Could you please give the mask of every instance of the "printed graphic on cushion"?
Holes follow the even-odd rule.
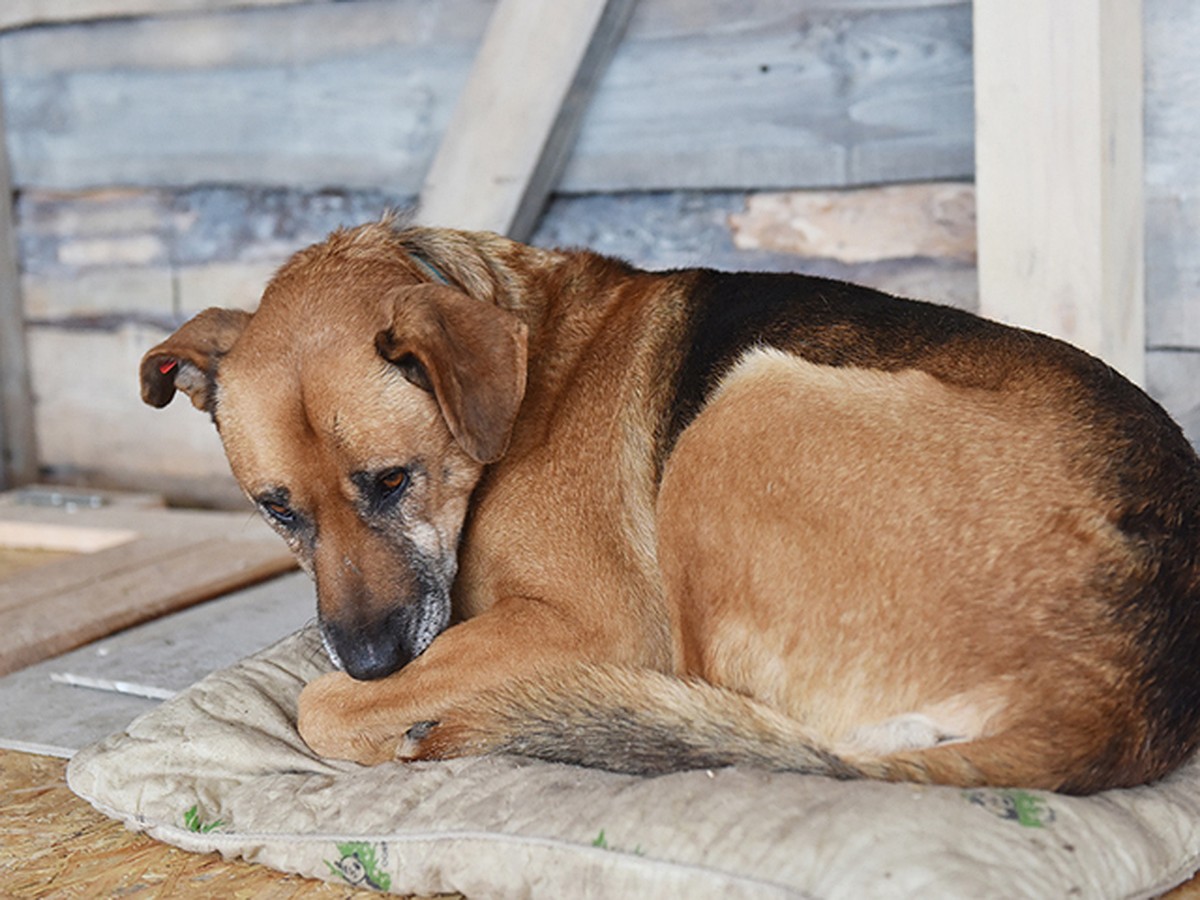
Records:
[[[1025,827],[1042,828],[1051,824],[1056,818],[1054,810],[1048,805],[1044,797],[1026,791],[1014,789],[981,789],[965,791],[963,795],[968,802],[989,812],[1001,819],[1014,821]]]
[[[199,812],[198,805],[194,805],[183,813],[184,826],[190,831],[201,834],[207,834],[224,826],[226,823],[219,819],[209,823],[204,823],[201,818]]]
[[[336,862],[325,860],[331,872],[349,884],[358,887],[367,887],[383,891],[390,890],[391,878],[383,869],[386,865],[387,851],[386,844],[373,845],[365,842],[348,842],[335,845],[340,858]]]

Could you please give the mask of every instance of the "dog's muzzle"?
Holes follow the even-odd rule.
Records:
[[[322,621],[321,626],[324,643],[332,661],[354,679],[364,681],[381,679],[401,669],[423,652],[449,622],[449,599],[428,598],[420,602],[396,607],[380,620],[366,623],[344,624],[338,621]]]

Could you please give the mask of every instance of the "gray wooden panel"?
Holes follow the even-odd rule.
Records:
[[[1146,250],[1148,319],[1147,346],[1200,348],[1200,216],[1200,120],[1196,99],[1200,94],[1200,5],[1193,0],[1144,0],[1146,61],[1145,76]]]
[[[281,5],[306,0],[6,0],[0,8],[0,29],[22,27],[41,24],[127,16],[171,14],[188,12],[205,11],[263,5]]]
[[[1148,193],[1146,207],[1147,347],[1152,348],[1200,348],[1200,239],[1200,187],[1190,190],[1171,191],[1161,189]]]
[[[17,186],[67,189],[114,184],[158,186],[216,182],[297,186],[371,186],[415,194],[465,78],[492,4],[482,0],[397,0],[216,13],[208,16],[108,22],[7,34],[0,41],[8,103],[13,173]],[[621,47],[598,88],[561,186],[566,191],[827,185],[969,175],[972,169],[970,6],[965,2],[942,4],[831,0],[802,6],[762,0],[733,8],[719,0],[642,0]]]
[[[884,181],[969,176],[974,169],[969,5],[961,4],[925,10],[855,12],[799,10],[788,4],[761,4],[760,15],[706,31],[661,35],[641,32],[637,16],[595,97],[561,187],[569,191],[680,188],[761,188],[872,183]]]
[[[298,629],[315,616],[315,597],[311,581],[304,575],[285,576],[118,634],[64,655],[27,668],[0,679],[0,746],[65,756],[126,726],[135,716],[155,708],[156,700],[54,682],[50,677],[65,674],[112,682],[123,682],[171,691],[180,691],[214,670],[230,665]]]
[[[34,481],[38,471],[37,444],[26,340],[8,156],[2,143],[0,145],[0,490]],[[2,98],[0,98],[0,143],[5,134],[5,117]]]
[[[1200,449],[1200,399],[1196,387],[1200,382],[1200,350],[1177,349],[1173,350],[1152,350],[1147,351],[1147,390],[1178,422],[1194,446]]]

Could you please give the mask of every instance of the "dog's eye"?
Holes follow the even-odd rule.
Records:
[[[391,499],[398,496],[408,485],[410,478],[408,470],[398,467],[384,472],[377,477],[377,485],[381,499]]]
[[[284,504],[274,501],[263,501],[260,506],[268,516],[281,524],[287,525],[292,524],[295,520],[295,514],[293,510]]]

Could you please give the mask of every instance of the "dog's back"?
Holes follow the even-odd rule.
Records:
[[[517,679],[481,700],[507,716],[502,748],[530,755],[641,772],[744,763],[781,769],[962,784],[1017,784],[1081,792],[1154,780],[1191,755],[1200,735],[1200,579],[1200,461],[1174,422],[1146,395],[1101,362],[1063,343],[936,305],[900,300],[857,286],[800,276],[696,272],[673,273],[663,296],[684,298],[678,352],[658,359],[669,390],[654,393],[657,545],[681,673],[700,681],[680,683],[647,670],[582,666],[558,673],[562,691]]]

